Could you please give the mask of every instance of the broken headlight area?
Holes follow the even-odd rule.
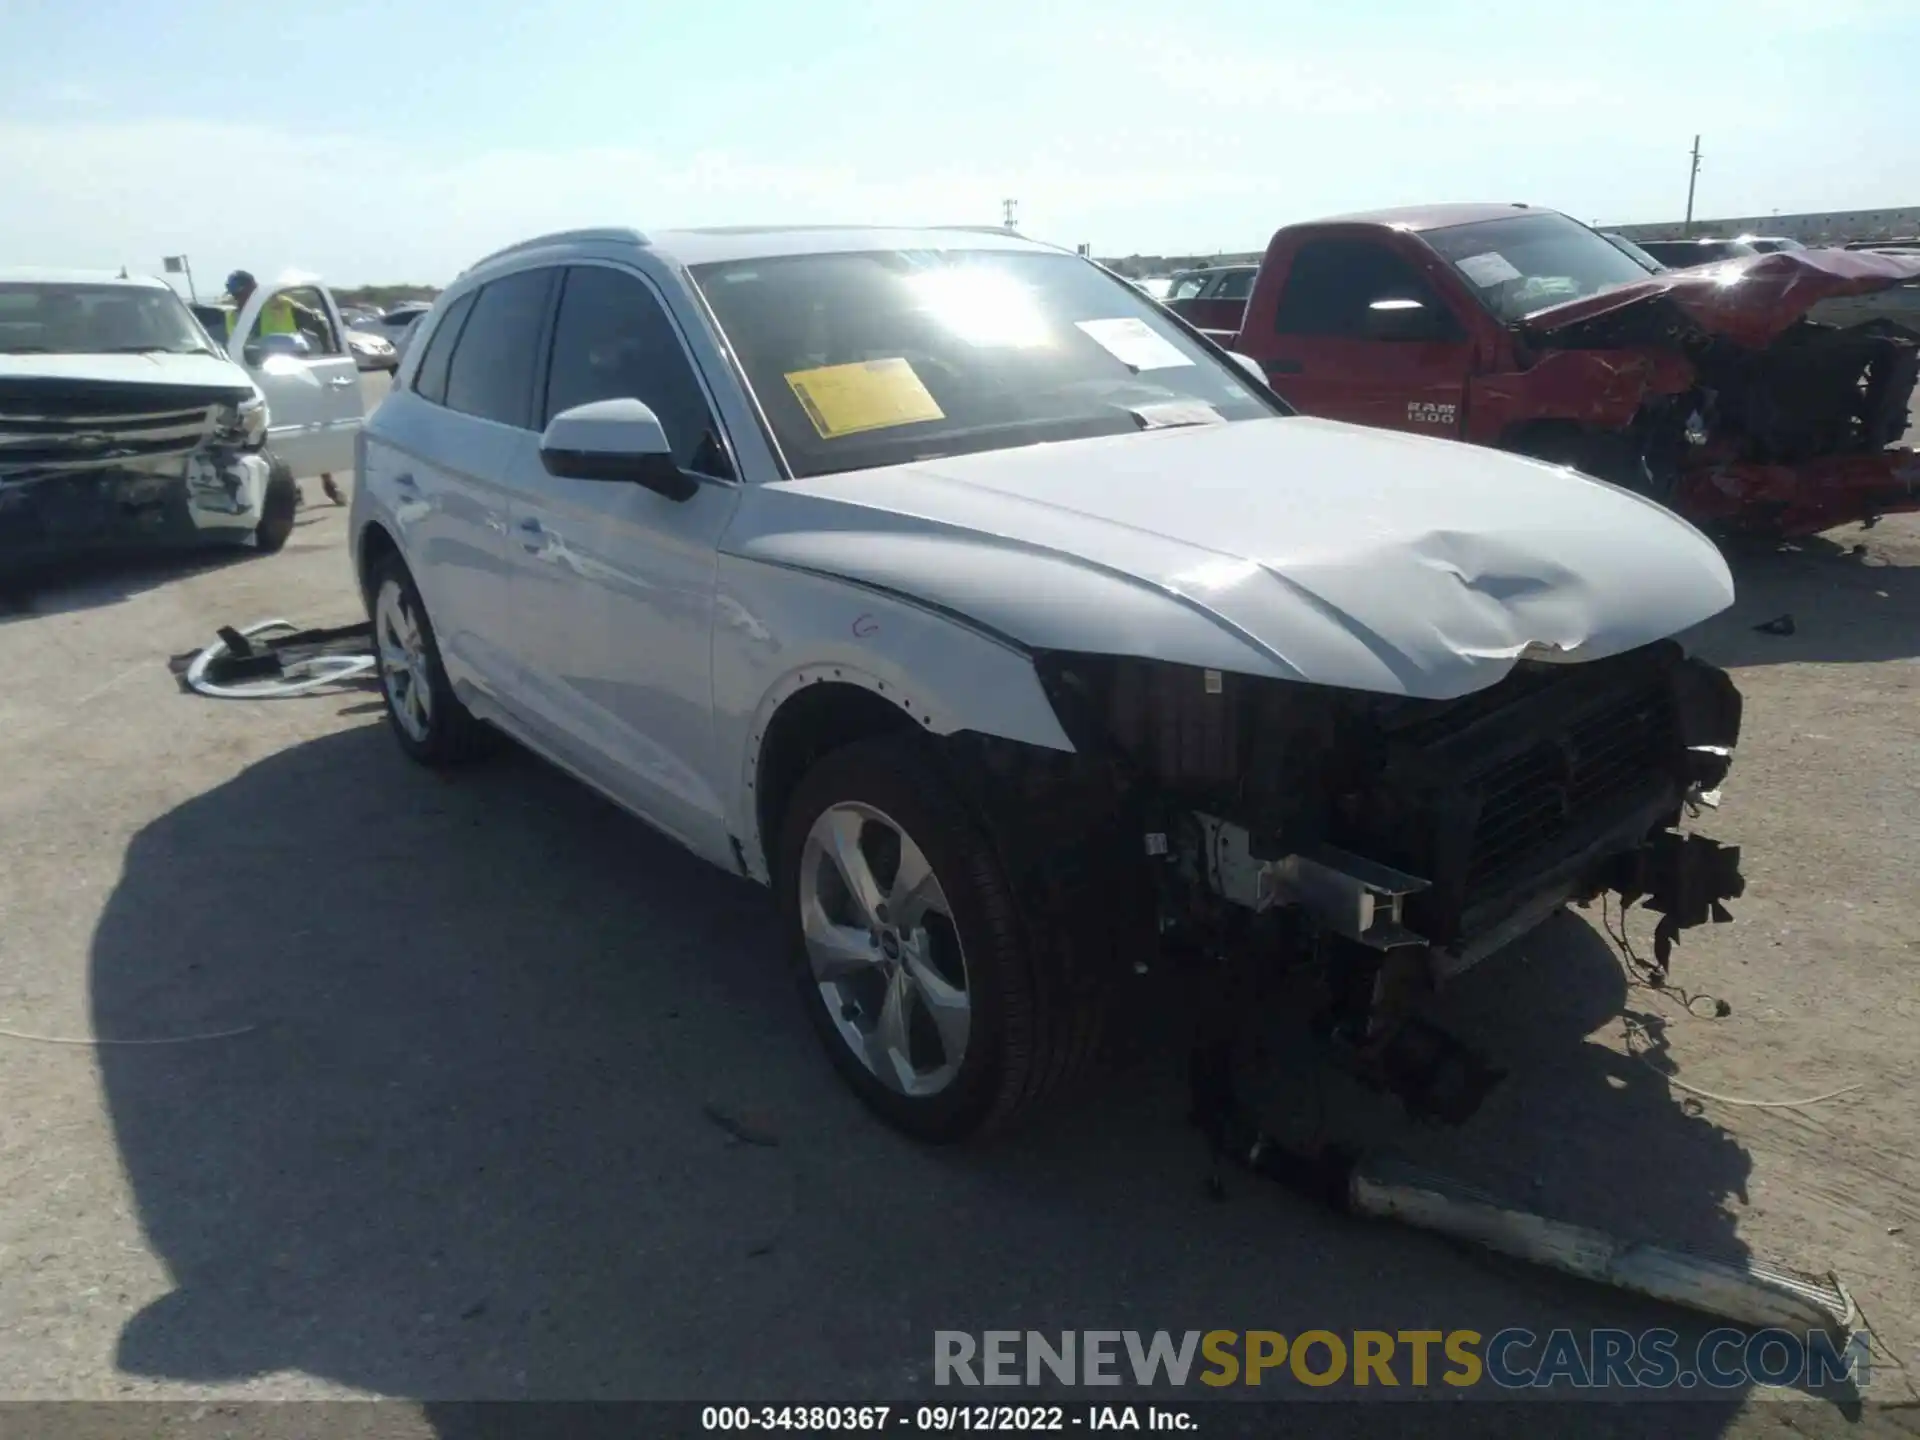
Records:
[[[1324,970],[1325,1032],[1348,1050],[1360,1072],[1399,1094],[1415,1112],[1462,1119],[1497,1075],[1414,1015],[1419,997],[1569,905],[1612,893],[1662,915],[1657,941],[1663,961],[1680,929],[1728,917],[1723,902],[1741,893],[1737,851],[1679,830],[1686,811],[1715,799],[1739,735],[1741,698],[1726,675],[1666,642],[1580,665],[1522,661],[1495,687],[1444,703],[1341,691],[1136,659],[1050,654],[1036,665],[1082,763],[1107,775],[1118,829],[1132,833],[1132,873],[1111,893],[1151,895],[1156,949],[1266,966],[1304,962]]]
[[[256,395],[235,402],[219,406],[214,416],[213,441],[217,445],[250,451],[259,449],[265,444],[268,430],[268,408],[263,396]]]

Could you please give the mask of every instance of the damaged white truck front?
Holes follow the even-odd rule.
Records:
[[[1681,828],[1727,774],[1742,708],[1732,682],[1671,638],[1729,605],[1733,581],[1715,546],[1665,508],[1577,473],[1508,454],[1297,416],[1231,358],[1127,285],[1074,256],[1002,234],[814,231],[581,233],[533,241],[478,264],[444,294],[366,433],[351,530],[396,738],[416,760],[444,764],[476,754],[481,721],[505,729],[707,858],[774,886],[800,997],[841,1075],[887,1121],[929,1140],[966,1136],[1027,1106],[1092,1056],[1126,986],[1177,963],[1222,997],[1281,972],[1316,978],[1323,1026],[1363,1073],[1427,1115],[1458,1119],[1476,1104],[1494,1072],[1419,1018],[1423,995],[1565,905],[1613,892],[1660,914],[1659,952],[1742,890],[1735,851]],[[488,368],[516,336],[549,336],[511,377]]]
[[[211,336],[163,281],[100,271],[0,270],[0,568],[10,580],[81,555],[161,547],[252,543],[265,552],[281,548],[291,531],[298,500],[295,475],[349,469],[363,408],[352,358],[285,354],[250,346],[239,360],[228,357],[221,337]],[[274,290],[257,295],[240,321],[247,324]],[[330,297],[324,315],[340,334]]]

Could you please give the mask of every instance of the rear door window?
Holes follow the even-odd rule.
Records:
[[[482,286],[454,350],[446,379],[446,407],[472,416],[521,429],[533,429],[534,386],[557,270],[545,268],[506,276]]]

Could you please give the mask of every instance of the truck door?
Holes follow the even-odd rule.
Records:
[[[1274,332],[1258,348],[1274,388],[1305,414],[1459,439],[1464,421],[1463,402],[1473,354],[1469,333],[1418,268],[1386,244],[1366,238],[1329,237],[1305,240],[1294,254],[1274,310]]]
[[[357,364],[345,343],[345,329],[330,293],[315,284],[262,285],[233,320],[233,336],[227,344],[230,356],[245,367],[267,399],[269,418],[268,449],[299,477],[351,472],[354,467],[354,444],[364,416]],[[294,334],[262,334],[259,321],[266,303],[280,297],[293,304],[297,328]]]

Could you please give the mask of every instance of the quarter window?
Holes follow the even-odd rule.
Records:
[[[419,395],[436,404],[444,405],[451,358],[468,314],[472,308],[478,292],[469,292],[452,302],[430,339],[415,377],[414,388]]]

